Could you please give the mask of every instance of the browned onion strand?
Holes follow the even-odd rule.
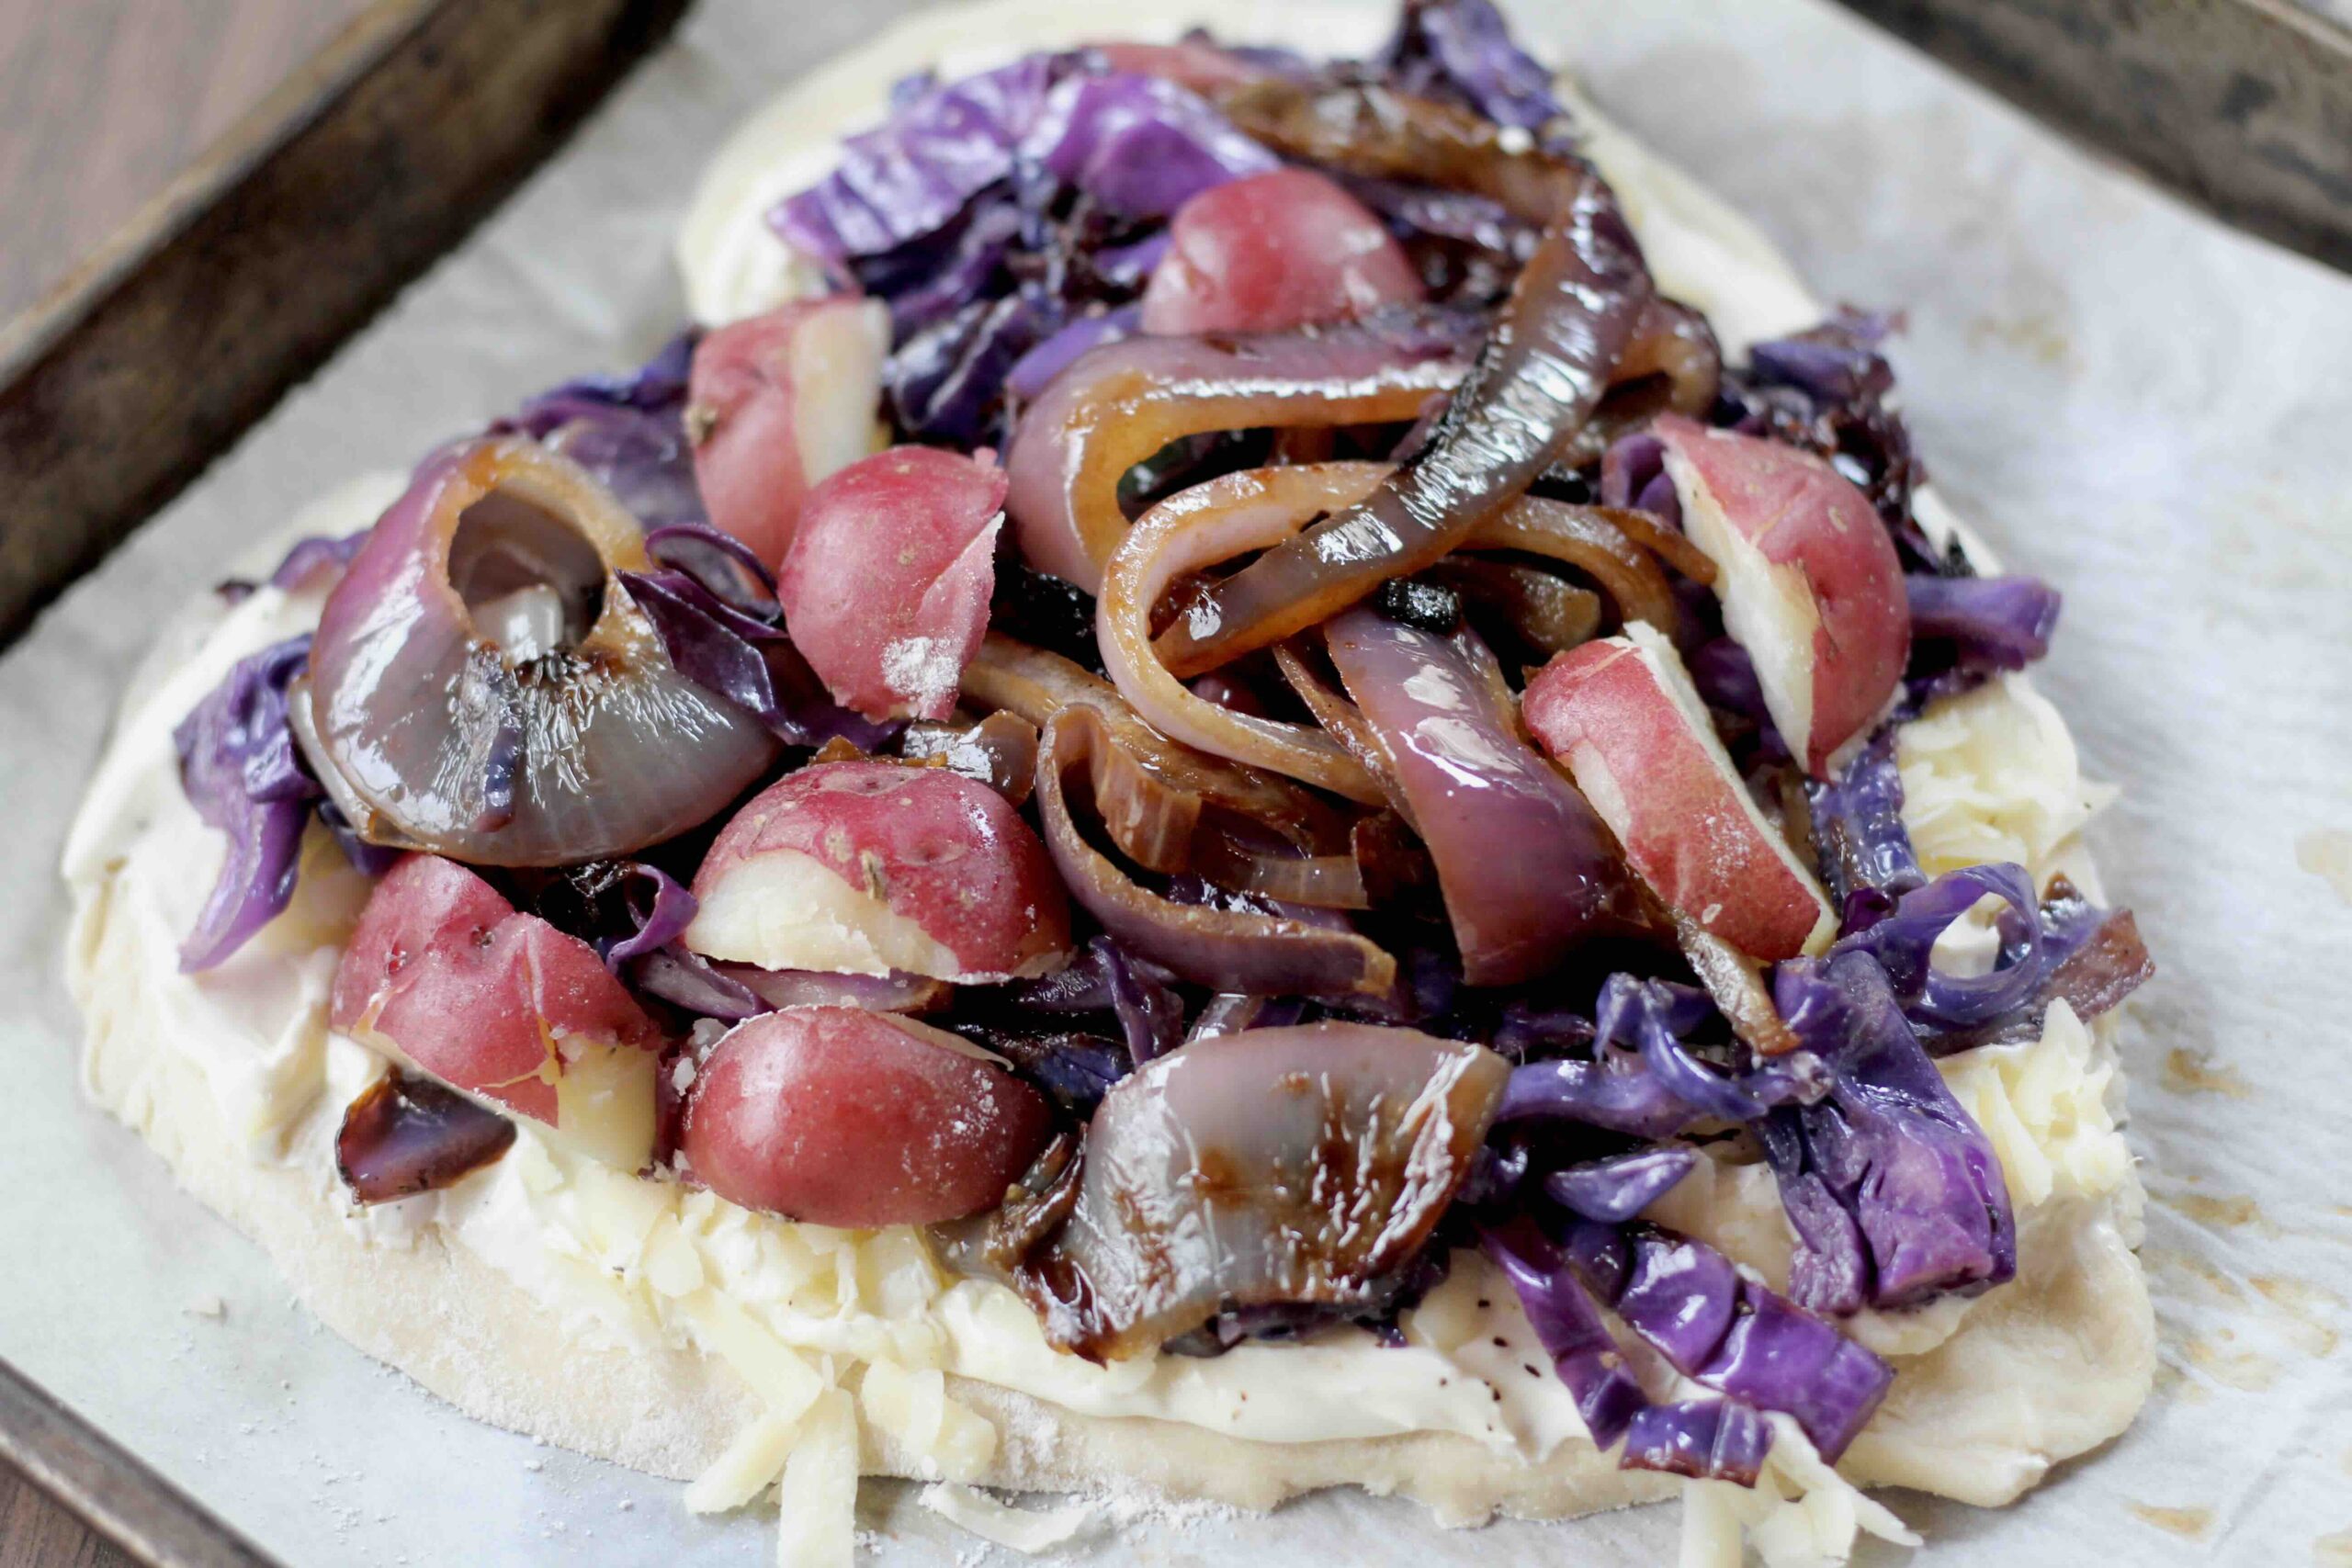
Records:
[[[1118,490],[1128,471],[1182,437],[1250,429],[1355,426],[1417,420],[1430,398],[1460,383],[1479,341],[1475,316],[1432,312],[1268,334],[1129,338],[1091,350],[1070,366],[1023,415],[1007,452],[1008,510],[1021,550],[1032,566],[1098,593],[1104,562],[1128,529]]]
[[[1723,364],[1720,347],[1709,323],[1701,313],[1673,301],[1654,298],[1648,303],[1615,372],[1621,383],[1654,376],[1663,378],[1668,389],[1668,403],[1674,411],[1696,418],[1703,415],[1713,404],[1720,388]]]
[[[1097,609],[1098,644],[1106,670],[1136,715],[1153,728],[1188,745],[1238,763],[1292,778],[1367,806],[1384,805],[1386,797],[1378,783],[1343,746],[1317,728],[1227,709],[1204,699],[1162,666],[1151,633],[1159,604],[1170,587],[1193,572],[1288,540],[1319,514],[1354,502],[1377,486],[1389,470],[1383,464],[1347,462],[1243,470],[1220,477],[1170,497],[1137,519],[1109,560]]]
[[[1670,583],[1655,558],[1632,541],[1607,510],[1528,496],[1512,507],[1479,524],[1461,544],[1466,549],[1510,549],[1554,559],[1577,569],[1600,585],[1608,595],[1621,621],[1645,620],[1671,635],[1679,614]]]
[[[1384,581],[1427,567],[1526,491],[1593,413],[1650,298],[1650,283],[1639,250],[1604,186],[1574,164],[1573,195],[1549,212],[1545,234],[1519,276],[1490,335],[1430,439],[1410,461],[1363,501],[1266,551],[1257,561],[1215,585],[1206,602],[1158,638],[1160,662],[1179,677],[1194,675],[1304,629],[1362,600]]]
[[[1145,889],[1090,841],[1072,813],[1071,785],[1087,788],[1099,754],[1113,748],[1110,722],[1099,708],[1078,704],[1053,716],[1044,732],[1035,798],[1047,849],[1071,894],[1114,936],[1186,979],[1219,989],[1299,995],[1385,994],[1396,980],[1392,956],[1351,930],[1250,911],[1177,903]]]
[[[1797,1048],[1801,1041],[1781,1016],[1763,980],[1759,964],[1686,916],[1671,917],[1685,957],[1736,1036],[1761,1055],[1780,1055]]]
[[[1459,593],[1475,613],[1482,610],[1491,615],[1542,661],[1590,639],[1599,632],[1603,615],[1600,596],[1547,571],[1512,562],[1456,554],[1433,564],[1422,576]]]
[[[1035,722],[1007,710],[988,714],[977,725],[918,720],[908,727],[900,744],[900,754],[907,760],[950,770],[989,785],[1017,807],[1027,800],[1034,785],[1039,729]]]
[[[1321,677],[1295,639],[1276,646],[1274,655],[1285,680],[1323,729],[1356,758],[1379,783],[1393,810],[1409,826],[1412,821],[1409,806],[1396,784],[1386,753],[1358,707]]]

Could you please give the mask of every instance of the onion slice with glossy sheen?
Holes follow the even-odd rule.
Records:
[[[1222,990],[1317,996],[1385,993],[1395,980],[1395,962],[1388,953],[1344,925],[1320,923],[1246,909],[1179,903],[1141,886],[1089,840],[1074,815],[1072,794],[1088,802],[1101,770],[1115,748],[1109,721],[1099,708],[1080,704],[1057,712],[1046,726],[1042,742],[1035,800],[1046,847],[1070,893],[1120,942],[1187,979]]]
[[[524,437],[504,436],[456,446],[432,457],[374,528],[327,601],[312,650],[300,733],[307,756],[362,839],[423,848],[478,864],[550,865],[624,856],[706,821],[757,777],[779,748],[755,717],[680,674],[654,627],[615,575],[650,568],[639,526],[585,469]]]
[[[1154,1061],[1112,1089],[1092,1120],[1069,1219],[1012,1269],[1056,1344],[1098,1361],[1136,1356],[1199,1325],[1225,1306],[1308,1305],[1370,1308],[1377,1285],[1420,1252],[1475,1159],[1510,1074],[1504,1059],[1479,1044],[1441,1040],[1408,1030],[1331,1021],[1202,1038]]]
[[[1106,670],[1120,692],[1145,721],[1166,736],[1232,761],[1278,773],[1367,805],[1385,804],[1387,794],[1343,746],[1320,729],[1241,713],[1204,700],[1170,674],[1155,653],[1150,633],[1152,613],[1170,582],[1182,574],[1286,541],[1323,511],[1350,505],[1383,480],[1385,466],[1368,463],[1332,463],[1248,470],[1221,477],[1173,495],[1139,519],[1110,559],[1098,605],[1097,634]]]
[[[1057,377],[1021,419],[1005,456],[1011,488],[1005,503],[1023,553],[1032,565],[1093,592],[1100,592],[1104,564],[1128,528],[1118,502],[1118,482],[1133,467],[1185,435],[1262,427],[1336,426],[1412,421],[1432,395],[1460,381],[1477,337],[1476,317],[1417,310],[1287,333],[1130,338],[1091,350]]]
[[[1325,629],[1333,665],[1387,751],[1392,770],[1433,860],[1468,983],[1484,987],[1535,979],[1587,939],[1639,929],[1640,915],[1633,886],[1600,820],[1564,775],[1520,738],[1491,654],[1465,629],[1442,637],[1356,608],[1335,618]]]
[[[1638,246],[1603,183],[1579,164],[1532,148],[1506,149],[1497,128],[1454,111],[1373,87],[1326,89],[1276,80],[1219,95],[1244,127],[1281,152],[1329,161],[1351,174],[1423,179],[1487,196],[1545,225],[1544,234],[1515,280],[1499,319],[1425,446],[1362,502],[1315,525],[1213,587],[1204,603],[1159,638],[1161,662],[1186,678],[1317,624],[1364,597],[1387,580],[1428,567],[1529,487],[1593,414],[1651,303],[1653,289]]]

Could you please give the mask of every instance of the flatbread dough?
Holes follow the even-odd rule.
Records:
[[[176,932],[138,898],[129,862],[91,851],[80,829],[68,979],[87,1021],[86,1080],[94,1098],[149,1139],[187,1189],[263,1246],[305,1304],[340,1335],[474,1416],[633,1468],[682,1480],[703,1471],[761,1412],[761,1400],[728,1363],[684,1346],[606,1343],[433,1224],[394,1237],[355,1223],[328,1161],[256,1155],[253,1132],[218,1115],[206,1067],[173,1043],[185,980],[173,964]],[[2152,1314],[2136,1258],[2140,1187],[2127,1162],[2111,1190],[2035,1204],[2027,1219],[2018,1281],[1976,1303],[1940,1345],[1903,1361],[1894,1393],[1840,1468],[1855,1483],[1913,1485],[1986,1506],[2007,1502],[2064,1460],[2118,1433],[2144,1399],[2154,1365]],[[1013,1390],[950,1376],[952,1395],[994,1422],[1001,1437],[983,1480],[1004,1488],[1091,1492],[1113,1484],[1262,1509],[1304,1492],[1346,1483],[1420,1499],[1446,1524],[1478,1522],[1495,1513],[1555,1518],[1674,1495],[1682,1483],[1616,1469],[1583,1441],[1564,1442],[1540,1465],[1454,1432],[1277,1443],[1249,1440],[1176,1421],[1084,1415]],[[775,303],[800,286],[758,218],[775,197],[823,172],[836,136],[877,114],[888,81],[933,61],[953,70],[1101,33],[1098,11],[1063,0],[1001,0],[926,12],[799,85],[750,124],[716,162],[680,243],[693,310],[720,320]],[[1809,323],[1820,311],[1754,230],[1692,183],[1595,118],[1591,144],[1649,247],[1664,291],[1707,309],[1731,344]],[[1326,53],[1363,29],[1365,12],[1221,3],[1171,8],[1156,27],[1118,18],[1123,36],[1172,35],[1196,19],[1238,39],[1287,40]],[[217,638],[224,613],[208,597],[164,641],[132,686],[125,716],[174,694],[172,678]],[[867,1473],[924,1476],[930,1464],[866,1421],[861,1441]],[[314,976],[281,1009],[284,1030],[322,1032],[323,979]],[[126,772],[127,722],[101,773]],[[257,1061],[283,1054],[259,1028],[249,1043]],[[2112,1063],[2106,1019],[2093,1048]],[[148,809],[171,809],[169,778]],[[152,775],[167,759],[135,759]]]

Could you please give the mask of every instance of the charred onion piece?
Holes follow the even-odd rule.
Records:
[[[1461,380],[1476,341],[1476,317],[1419,311],[1289,333],[1130,338],[1091,350],[1057,377],[1020,421],[1006,455],[1010,489],[1005,505],[1028,563],[1091,592],[1100,591],[1105,563],[1128,527],[1116,493],[1123,475],[1172,442],[1193,434],[1266,427],[1335,426],[1412,421],[1432,395]]]
[[[327,601],[312,651],[299,733],[311,763],[361,837],[377,843],[425,848],[481,865],[550,865],[623,856],[703,822],[742,791],[777,754],[777,743],[752,716],[688,680],[674,668],[660,636],[614,575],[650,568],[638,523],[580,466],[519,436],[473,442],[434,457],[378,524]]]
[[[1077,823],[1070,798],[1074,783],[1081,802],[1090,798],[1099,769],[1115,765],[1112,722],[1101,710],[1082,703],[1054,715],[1043,734],[1035,799],[1047,849],[1069,890],[1114,938],[1187,979],[1222,990],[1329,996],[1356,992],[1385,994],[1396,978],[1391,955],[1349,929],[1245,909],[1177,903],[1138,885],[1089,840]]]
[[[1202,1324],[1226,1305],[1366,1305],[1374,1285],[1421,1250],[1475,1158],[1510,1073],[1506,1062],[1482,1046],[1435,1039],[1408,1030],[1326,1022],[1235,1033],[1198,1041],[1150,1064],[1110,1090],[1089,1128],[1077,1194],[1067,1222],[1016,1266],[1012,1275],[1057,1344],[1099,1362],[1141,1354]]]
[[[335,1142],[338,1175],[361,1204],[381,1203],[452,1186],[465,1176],[499,1159],[516,1138],[514,1123],[432,1079],[390,1071],[347,1106]]]
[[[1321,512],[1351,504],[1381,482],[1385,468],[1367,462],[1250,469],[1194,486],[1159,504],[1138,520],[1110,558],[1098,607],[1098,638],[1106,668],[1121,694],[1147,723],[1167,736],[1220,757],[1295,778],[1370,806],[1385,803],[1386,793],[1338,740],[1316,728],[1236,712],[1203,699],[1168,671],[1156,655],[1150,634],[1152,614],[1170,582],[1183,574],[1286,541]]]
[[[1446,637],[1396,624],[1360,607],[1337,617],[1325,630],[1333,664],[1389,756],[1391,768],[1432,858],[1469,984],[1483,986],[1520,983],[1543,975],[1579,943],[1598,935],[1640,929],[1641,920],[1629,879],[1599,818],[1563,775],[1519,737],[1491,654],[1466,629]]]
[[[1468,117],[1371,87],[1324,91],[1283,82],[1253,85],[1222,96],[1250,130],[1291,156],[1328,157],[1350,173],[1422,178],[1488,196],[1546,225],[1544,235],[1515,281],[1497,323],[1426,446],[1368,499],[1276,547],[1212,590],[1204,605],[1159,637],[1162,663],[1185,678],[1304,629],[1358,602],[1389,578],[1421,570],[1524,491],[1594,412],[1653,296],[1639,249],[1604,186],[1582,165],[1533,150],[1506,152],[1495,130]]]

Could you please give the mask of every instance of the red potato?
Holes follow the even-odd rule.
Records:
[[[879,453],[852,464],[808,493],[778,579],[778,595],[793,642],[837,701],[872,717],[945,718],[954,710],[962,671],[985,634],[994,579],[994,553],[1008,482],[1004,470],[987,457],[968,457],[933,448],[906,446]]]
[[[945,1222],[998,1205],[1052,1134],[1052,1113],[1044,1096],[964,1040],[911,1021],[843,1007],[819,1007],[768,1013],[740,1025],[720,1040],[697,1071],[688,1097],[681,1144],[688,1172],[715,1193],[745,1207],[844,1229]]]
[[[1706,931],[1756,959],[1775,960],[1822,951],[1836,935],[1836,920],[1823,891],[1757,807],[1724,750],[1702,700],[1670,643],[1645,623],[1632,623],[1623,636],[1589,642],[1557,657],[1528,684],[1521,701],[1526,725],[1546,750],[1568,767],[1577,785],[1622,843],[1629,862],[1664,901]]]
[[[655,1129],[655,1072],[663,1033],[587,944],[535,916],[520,914],[474,872],[444,858],[412,853],[378,884],[339,962],[331,999],[331,1023],[365,1045],[493,1107],[542,1122],[556,1139],[618,1168],[635,1171],[650,1160]]]
[[[1061,965],[1071,938],[1067,896],[1040,840],[1006,799],[986,784],[951,772],[882,761],[841,761],[803,768],[754,797],[719,832],[693,883],[699,908],[683,940],[705,957],[779,969],[880,976],[897,971],[956,982],[1045,974]]]
[[[1726,628],[1755,664],[1768,709],[1789,749],[1815,777],[1829,777],[1838,751],[1883,713],[1908,660],[1910,622],[1901,567],[1887,531],[1866,496],[1822,458],[1781,443],[1702,427],[1679,415],[1656,421],[1689,536],[1716,563]]]
[[[1171,220],[1170,250],[1154,270],[1142,298],[1142,329],[1157,334],[1277,332],[1361,316],[1385,305],[1421,302],[1424,286],[1381,219],[1324,175],[1285,167],[1220,185],[1187,199]]]
[[[877,417],[881,366],[890,345],[888,310],[880,302],[846,295],[794,303],[713,330],[695,347],[690,373],[688,418],[696,482],[714,525],[746,543],[772,569],[783,560],[808,490],[882,443]]]

